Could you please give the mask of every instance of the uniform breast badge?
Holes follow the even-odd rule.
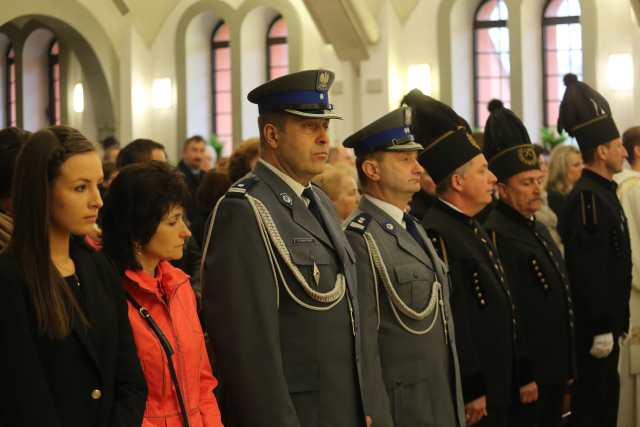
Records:
[[[316,286],[318,287],[320,282],[320,271],[316,263],[314,261],[313,268],[313,275]]]

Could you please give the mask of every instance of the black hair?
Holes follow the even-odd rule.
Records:
[[[152,151],[158,149],[165,151],[165,147],[161,144],[155,141],[148,139],[136,139],[124,147],[118,154],[116,161],[117,168],[120,169],[128,165],[150,161],[152,157]]]
[[[24,143],[30,135],[30,133],[14,127],[11,127],[0,130],[0,199],[7,199],[11,197],[11,193],[12,179],[17,156]]]
[[[183,174],[176,168],[164,162],[156,161],[148,161],[127,166],[121,169],[111,185],[107,193],[101,213],[101,224],[103,232],[103,250],[112,260],[121,272],[129,269],[138,270],[142,268],[135,258],[134,244],[144,245],[151,240],[164,216],[175,206],[186,207],[191,197]]]

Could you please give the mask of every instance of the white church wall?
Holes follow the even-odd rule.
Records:
[[[637,102],[633,90],[615,90],[610,88],[609,81],[610,74],[609,65],[609,56],[613,54],[633,54],[634,48],[634,37],[636,41],[640,36],[639,27],[633,23],[633,12],[628,1],[624,0],[607,0],[606,5],[597,1],[597,54],[596,58],[597,82],[598,91],[609,101],[616,124],[621,132],[630,126],[640,124],[636,114]],[[638,86],[640,69],[636,68],[633,75],[634,85]]]
[[[86,84],[86,79],[84,75],[80,64],[76,55],[71,51],[67,54],[67,59],[64,64],[68,84],[66,88],[66,97],[67,103],[66,107],[67,115],[67,121],[69,125],[79,130],[91,141],[97,143],[99,138],[94,107],[94,100],[90,86]],[[83,97],[83,112],[75,112],[74,91],[74,86],[79,83],[82,84],[84,96]]]

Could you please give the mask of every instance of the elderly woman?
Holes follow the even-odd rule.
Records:
[[[582,157],[578,148],[570,145],[560,145],[552,150],[549,161],[549,171],[546,188],[548,195],[549,206],[559,217],[565,200],[573,186],[580,179],[584,166]]]
[[[354,176],[355,172],[351,167],[339,164],[334,166],[328,166],[323,173],[314,178],[313,182],[325,191],[334,204],[339,216],[343,221],[347,219],[353,211],[357,208],[360,197]]]
[[[190,195],[184,176],[175,168],[163,162],[151,161],[124,167],[110,186],[103,210],[103,250],[113,260],[119,271],[122,284],[128,296],[129,304],[128,316],[149,391],[142,427],[165,426],[215,427],[222,426],[219,409],[213,391],[217,384],[212,372],[197,312],[196,298],[187,275],[168,261],[181,258],[186,239],[192,234],[185,223],[185,207]],[[145,309],[154,322],[141,315],[141,307]]]

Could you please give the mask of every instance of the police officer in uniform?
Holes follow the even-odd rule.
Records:
[[[439,199],[425,216],[422,223],[443,260],[448,263],[451,276],[452,307],[462,374],[462,382],[467,422],[481,426],[507,426],[510,406],[517,393],[526,403],[537,399],[537,390],[521,347],[515,307],[500,259],[488,235],[474,217],[490,202],[496,178],[487,167],[487,163],[480,149],[470,134],[468,124],[449,107],[414,90],[406,96],[403,102],[412,107],[414,115],[413,132],[417,140],[426,145],[418,160],[436,182]]]
[[[619,378],[617,368],[619,356],[619,338],[627,333],[629,325],[629,301],[631,281],[631,250],[626,218],[617,196],[613,175],[621,170],[627,154],[614,121],[607,101],[597,92],[571,74],[564,76],[566,90],[560,107],[558,130],[565,130],[578,141],[585,165],[582,175],[570,193],[560,216],[560,231],[565,247],[565,255],[574,297],[576,325],[577,374],[572,403],[572,410],[576,426],[594,426],[603,427],[616,426],[619,395]]]
[[[342,427],[365,426],[361,388],[359,319],[354,255],[341,228],[338,216],[329,198],[318,188],[309,184],[312,178],[324,170],[329,151],[328,128],[330,119],[337,118],[327,94],[335,75],[328,70],[310,70],[287,75],[263,84],[249,93],[248,101],[258,104],[261,145],[261,158],[252,173],[235,183],[214,209],[206,237],[206,253],[203,260],[204,312],[222,387],[222,412],[226,425],[242,427]]]
[[[538,402],[525,405],[515,405],[510,426],[560,427],[562,419],[562,405],[567,383],[574,377],[575,357],[573,342],[573,312],[567,271],[561,253],[545,226],[535,220],[535,213],[542,207],[542,173],[539,168],[538,157],[525,127],[519,118],[498,100],[489,102],[490,115],[486,123],[484,152],[490,169],[498,179],[499,199],[484,225],[495,243],[519,310],[520,326],[539,393]]]
[[[368,351],[369,346],[379,347],[379,360],[364,357],[364,374],[381,362],[384,383],[368,383],[367,390],[376,396],[376,409],[387,412],[390,407],[395,427],[464,427],[465,423],[458,364],[449,298],[447,269],[436,253],[419,221],[405,212],[413,194],[419,190],[422,168],[417,161],[418,152],[423,148],[410,133],[411,109],[401,106],[347,138],[342,145],[354,149],[361,188],[365,194],[345,231],[356,255],[363,340],[366,355],[377,356],[378,351]],[[373,413],[375,421],[382,418]]]

